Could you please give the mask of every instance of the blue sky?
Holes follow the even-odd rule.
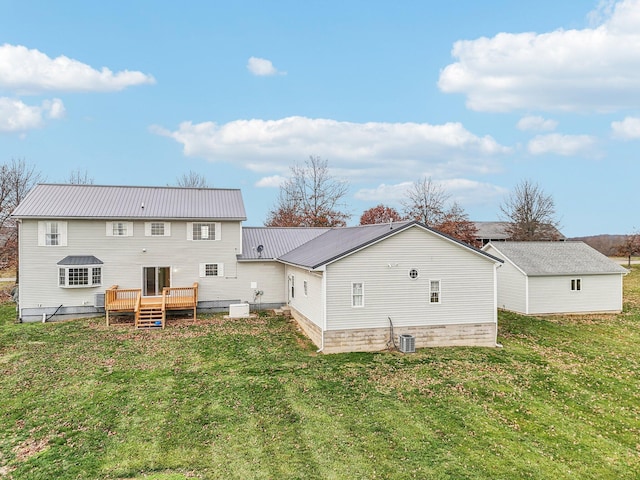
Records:
[[[498,220],[501,201],[524,178],[536,182],[554,199],[565,236],[626,233],[639,228],[637,151],[640,144],[640,0],[608,1],[402,1],[141,1],[115,2],[0,0],[0,160],[23,159],[40,170],[48,182],[64,182],[72,171],[86,171],[96,184],[167,185],[191,170],[204,175],[211,186],[242,189],[250,225],[261,225],[277,197],[278,185],[291,166],[315,155],[327,159],[334,175],[349,182],[348,208],[356,225],[363,210],[382,203],[400,208],[404,190],[414,181],[426,176],[438,182],[463,206],[473,220]]]

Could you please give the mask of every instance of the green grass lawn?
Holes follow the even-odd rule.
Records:
[[[219,317],[172,326],[163,331],[134,331],[130,326],[105,327],[103,318],[55,323],[15,324],[15,307],[7,303],[0,309],[0,479],[142,479],[169,480],[221,478],[260,479],[519,479],[628,479],[640,476],[640,266],[625,278],[625,310],[621,315],[539,318],[500,313],[499,340],[504,349],[470,348],[424,349],[415,354],[383,353],[316,355],[314,346],[285,318],[262,318],[226,321]]]

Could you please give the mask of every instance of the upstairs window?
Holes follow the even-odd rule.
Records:
[[[171,224],[168,222],[145,222],[145,236],[171,236]]]
[[[38,224],[38,246],[67,246],[67,222],[61,221],[40,221]]]
[[[204,241],[208,240],[213,241],[220,240],[220,223],[214,222],[195,222],[189,224],[187,230],[189,240],[198,241]]]
[[[133,236],[133,222],[116,221],[112,222],[106,222],[106,235],[109,236],[122,237],[126,237]]]

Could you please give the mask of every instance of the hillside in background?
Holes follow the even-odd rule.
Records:
[[[620,247],[624,242],[626,235],[615,235],[603,234],[594,236],[576,237],[568,240],[582,241],[603,254],[609,256],[616,256]]]

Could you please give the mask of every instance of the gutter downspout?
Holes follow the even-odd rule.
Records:
[[[327,307],[326,277],[327,271],[325,266],[322,272],[322,321],[321,342],[321,346],[317,353],[322,353],[324,349],[325,343],[325,333],[327,326],[327,313],[326,315]]]

